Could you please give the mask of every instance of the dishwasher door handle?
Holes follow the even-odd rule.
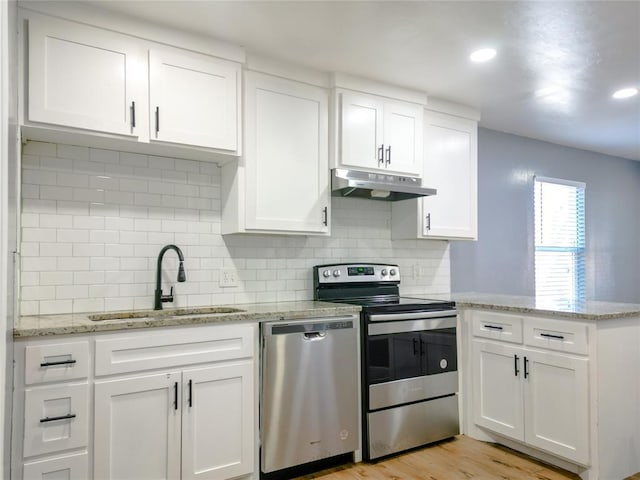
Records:
[[[327,335],[326,331],[315,331],[313,332],[306,332],[302,335],[306,341],[312,341],[323,340],[326,336]]]

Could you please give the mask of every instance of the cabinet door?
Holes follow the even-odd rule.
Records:
[[[246,112],[246,212],[245,223],[247,229],[321,233],[328,232],[329,181],[328,176],[328,93],[321,88],[247,71],[245,92]]]
[[[524,440],[523,397],[521,377],[522,373],[523,357],[522,350],[511,346],[473,340],[471,362],[473,370],[473,417],[476,424],[517,440]]]
[[[182,480],[194,479],[221,480],[251,473],[254,468],[254,381],[253,362],[242,363],[187,370],[183,372],[183,409]]]
[[[425,160],[423,178],[423,185],[438,189],[436,195],[420,199],[423,209],[421,221],[423,236],[429,237],[477,239],[477,122],[457,117],[427,111],[424,123]]]
[[[179,372],[167,372],[123,379],[95,382],[94,458],[94,478],[99,479],[144,479],[148,478],[173,480],[180,477],[180,429],[181,421],[179,395],[181,376]]]
[[[423,106],[396,102],[385,102],[384,107],[384,131],[383,135],[384,141],[384,165],[386,170],[414,176],[421,176],[423,171]]]
[[[341,123],[340,127],[341,139],[340,164],[344,166],[358,167],[370,170],[384,169],[383,146],[383,101],[375,97],[348,93],[341,93]]]
[[[585,465],[589,464],[589,419],[588,358],[575,358],[563,355],[540,352],[526,351],[528,373],[524,383],[525,441],[531,445]]]
[[[160,141],[232,151],[238,150],[238,124],[240,67],[236,63],[175,49],[153,49],[149,53],[151,139]]]
[[[142,114],[146,115],[146,57],[143,49],[130,39],[112,32],[56,19],[34,19],[29,20],[29,78],[28,115],[29,121],[46,123],[136,137],[142,130]],[[138,121],[133,122],[134,102]]]

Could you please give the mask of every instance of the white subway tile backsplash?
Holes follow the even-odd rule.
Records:
[[[89,160],[89,147],[67,145],[63,144],[57,144],[57,152],[56,156],[62,158],[66,158],[76,160]]]
[[[29,141],[22,147],[22,153],[26,155],[41,156],[56,156],[56,144],[52,143],[38,142]]]
[[[23,314],[45,314],[152,307],[157,255],[163,245],[176,243],[184,252],[187,283],[176,283],[177,258],[174,252],[168,252],[163,262],[163,290],[168,291],[173,284],[176,297],[173,307],[254,302],[307,300],[313,297],[311,273],[313,265],[353,260],[399,263],[405,275],[401,289],[404,293],[424,295],[449,292],[449,249],[447,241],[392,241],[390,237],[390,204],[356,199],[332,199],[332,237],[318,237],[263,235],[220,235],[221,181],[219,167],[212,163],[50,143],[28,142],[23,149],[21,310]],[[221,267],[237,269],[239,287],[221,288],[219,283]],[[413,276],[415,265],[419,275]]]

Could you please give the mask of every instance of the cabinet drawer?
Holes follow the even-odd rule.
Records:
[[[88,383],[54,387],[26,389],[25,396],[24,456],[26,457],[86,446],[88,437]]]
[[[472,319],[472,330],[474,336],[514,343],[522,343],[523,335],[523,318],[518,316],[484,311],[474,311]]]
[[[89,478],[88,471],[88,457],[87,453],[77,454],[25,463],[23,470],[23,480],[52,480],[56,479],[73,480],[85,480]]]
[[[588,344],[587,325],[583,323],[563,320],[558,320],[538,318],[531,318],[526,320],[524,330],[524,342],[526,345],[570,353],[581,354],[585,355],[588,354]]]
[[[103,337],[96,340],[95,372],[97,376],[123,373],[201,363],[253,357],[257,325],[248,325],[226,325],[204,326],[152,333],[138,331],[131,334],[116,334]]]
[[[25,346],[25,384],[28,385],[47,382],[75,380],[87,378],[89,369],[89,345],[87,340],[61,343],[44,343]]]

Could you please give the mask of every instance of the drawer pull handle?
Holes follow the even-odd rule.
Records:
[[[40,423],[45,423],[54,421],[71,419],[76,418],[76,414],[68,414],[66,415],[54,417],[46,417],[42,419],[40,419]]]
[[[540,336],[542,337],[556,339],[560,340],[564,340],[566,338],[562,335],[557,335],[553,334],[541,333]]]
[[[519,363],[519,359],[518,355],[514,355],[514,362],[515,376],[517,377],[519,374],[519,367],[518,369]]]
[[[174,403],[173,401],[174,410],[178,410],[178,382],[174,382]]]
[[[70,359],[68,360],[49,362],[44,362],[40,364],[41,367],[45,367],[62,365],[75,364],[77,361],[74,359]]]
[[[524,358],[524,377],[525,379],[528,378],[529,374],[528,365],[529,362],[526,356]]]
[[[488,325],[484,325],[485,328],[490,329],[501,331],[503,330],[503,327],[501,326],[490,325],[486,324]]]

